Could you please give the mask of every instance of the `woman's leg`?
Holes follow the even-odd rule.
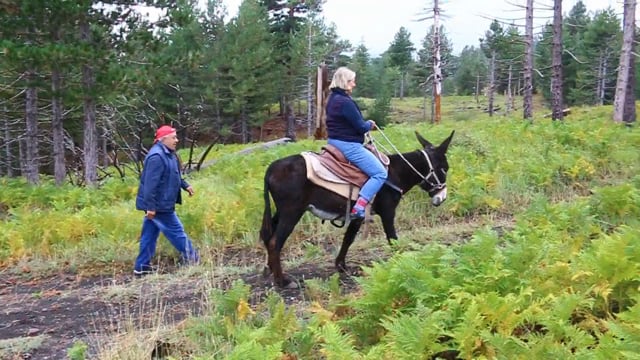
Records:
[[[329,144],[335,146],[342,151],[346,158],[370,177],[360,190],[359,198],[354,208],[358,211],[363,210],[367,203],[370,202],[383,185],[387,178],[387,171],[379,160],[368,150],[362,144],[356,143],[346,142],[330,139]]]

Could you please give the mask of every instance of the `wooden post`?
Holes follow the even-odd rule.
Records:
[[[326,113],[325,111],[326,103],[329,93],[329,87],[330,83],[328,79],[328,68],[326,64],[322,63],[317,69],[316,90],[316,128],[314,134],[314,139],[318,140],[327,138],[326,123]]]

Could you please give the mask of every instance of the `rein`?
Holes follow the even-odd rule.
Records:
[[[398,156],[420,177],[422,178],[422,183],[426,183],[433,187],[436,190],[441,190],[446,187],[446,183],[442,183],[439,179],[435,172],[432,162],[427,152],[423,149],[419,150],[424,156],[427,162],[429,169],[428,175],[424,175],[415,168],[404,156],[384,133],[380,128],[377,129],[382,136],[393,149]],[[367,137],[369,138],[371,142],[374,142],[380,146],[385,152],[389,153],[388,149],[380,142],[375,139],[371,134],[372,133],[367,133]],[[435,183],[429,180],[432,176],[435,180]]]

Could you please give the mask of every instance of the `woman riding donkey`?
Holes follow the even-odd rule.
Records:
[[[350,214],[351,219],[362,219],[365,215],[365,208],[384,184],[387,178],[387,170],[375,155],[364,146],[364,135],[376,127],[376,123],[372,120],[364,120],[361,112],[355,101],[351,98],[351,94],[356,85],[356,73],[346,67],[339,67],[334,74],[330,86],[331,92],[326,107],[326,124],[328,136],[328,144],[335,146],[344,154],[345,158],[365,173],[369,177],[360,190],[359,196]]]

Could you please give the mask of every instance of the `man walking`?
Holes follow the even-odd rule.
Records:
[[[154,256],[158,237],[161,231],[181,255],[181,263],[186,264],[196,264],[199,260],[199,256],[191,241],[185,232],[184,228],[175,211],[175,204],[181,204],[181,189],[187,191],[190,197],[194,195],[194,189],[182,178],[179,163],[175,152],[178,141],[176,130],[170,126],[164,125],[157,129],[154,144],[145,158],[136,201],[136,208],[145,212],[140,239],[140,251],[134,266],[134,275],[141,276],[152,273],[154,270],[151,265],[151,260]]]

